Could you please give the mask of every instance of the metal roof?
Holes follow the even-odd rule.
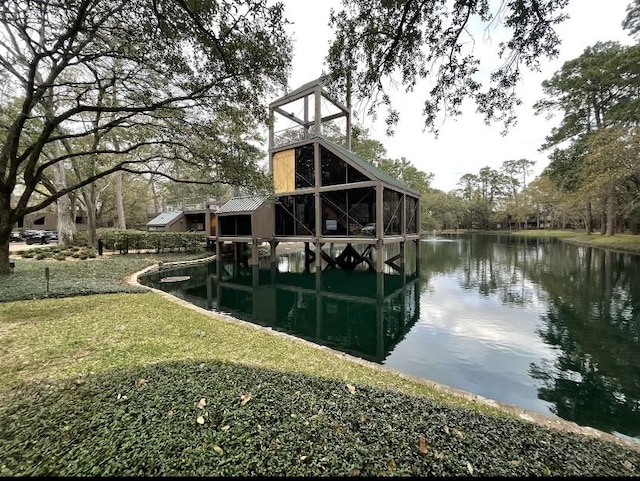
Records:
[[[249,213],[254,211],[261,207],[268,197],[264,196],[243,196],[241,197],[235,197],[231,199],[224,204],[217,210],[216,215],[222,214],[243,213]]]
[[[280,103],[290,98],[293,98],[298,95],[305,91],[309,90],[310,91],[318,85],[324,85],[325,79],[326,81],[326,76],[321,76],[321,77],[306,83],[296,89],[271,102],[274,103]]]
[[[339,145],[332,142],[323,137],[320,137],[321,141],[325,143],[353,162],[365,171],[382,181],[395,187],[399,188],[416,195],[418,197],[420,197],[420,193],[411,188],[407,184],[385,172],[371,163],[363,159],[356,154]]]
[[[147,223],[147,226],[165,226],[171,224],[181,216],[183,215],[183,212],[168,212],[166,213],[162,213],[157,216],[153,219]]]

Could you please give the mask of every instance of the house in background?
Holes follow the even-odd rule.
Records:
[[[170,205],[165,207],[162,212],[153,217],[146,225],[147,230],[152,231],[183,232],[205,232],[209,238],[215,238],[217,229],[217,223],[216,212],[222,203],[224,202],[212,199],[199,200],[194,202],[188,202],[184,198],[180,205]]]
[[[279,242],[305,242],[306,266],[314,263],[317,269],[336,267],[351,270],[365,262],[370,270],[382,272],[386,264],[399,271],[404,263],[404,246],[407,241],[419,243],[419,193],[350,151],[350,134],[351,126],[349,109],[331,96],[324,88],[324,82],[321,78],[304,85],[270,104],[269,154],[271,171],[274,181],[275,203],[263,198],[232,198],[218,210],[219,227],[216,240],[219,253],[222,243],[251,243],[251,264],[257,264],[258,244],[269,242],[275,259],[275,248]],[[398,243],[401,253],[387,257],[384,246]],[[333,249],[336,245],[345,246],[338,252]],[[284,122],[292,126],[279,129]]]
[[[44,210],[25,215],[22,222],[18,222],[17,227],[18,229],[39,230],[44,230],[53,231],[57,230],[57,211],[53,210]],[[77,230],[86,230],[88,227],[88,223],[86,214],[78,210],[75,217],[75,222]]]

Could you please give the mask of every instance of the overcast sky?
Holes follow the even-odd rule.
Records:
[[[524,103],[517,109],[518,123],[505,137],[500,135],[501,125],[486,126],[471,102],[464,114],[456,119],[450,118],[439,124],[440,136],[436,139],[429,131],[423,131],[422,106],[426,97],[427,87],[409,94],[399,92],[393,97],[400,114],[400,121],[393,137],[385,136],[384,114],[375,122],[367,118],[356,120],[369,130],[370,136],[383,143],[390,158],[406,157],[419,169],[434,174],[433,187],[448,191],[454,189],[461,176],[467,173],[477,173],[482,167],[489,166],[498,170],[504,160],[527,158],[536,162],[535,175],[539,174],[548,163],[547,153],[537,152],[552,127],[558,123],[559,117],[548,120],[543,116],[534,116],[532,104],[542,97],[541,83],[559,69],[565,61],[578,57],[588,47],[599,41],[615,40],[627,45],[633,42],[621,26],[630,0],[571,0],[566,11],[571,17],[557,28],[562,42],[558,59],[544,62],[540,73],[525,73],[523,82],[517,90]],[[330,7],[340,8],[340,0],[305,1],[297,0],[284,0],[286,17],[294,23],[287,28],[294,38],[293,71],[289,86],[294,89],[322,74],[324,60],[331,37],[328,21]],[[498,31],[491,42],[477,39],[476,49],[497,49]]]

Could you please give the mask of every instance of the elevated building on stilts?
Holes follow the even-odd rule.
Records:
[[[318,270],[333,268],[352,270],[364,265],[370,271],[383,272],[387,266],[403,273],[405,259],[405,243],[410,242],[419,243],[420,214],[419,193],[351,151],[351,122],[349,109],[326,91],[323,77],[301,87],[270,103],[269,168],[273,176],[275,199],[264,197],[241,197],[232,199],[218,210],[217,252],[221,252],[222,243],[232,243],[237,256],[241,250],[248,254],[250,264],[258,264],[258,246],[264,243],[270,243],[272,260],[275,260],[275,249],[279,242],[302,242],[305,246],[305,263],[308,268]],[[391,244],[399,244],[399,249],[384,249]],[[417,244],[414,251],[418,256]]]

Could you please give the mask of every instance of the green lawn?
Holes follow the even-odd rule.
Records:
[[[212,253],[198,253],[135,254],[119,255],[109,255],[92,259],[67,261],[26,259],[12,257],[15,263],[14,272],[8,276],[0,276],[0,302],[18,300],[85,295],[99,293],[132,292],[143,292],[142,288],[131,286],[125,282],[125,277],[157,262],[186,261],[206,257]],[[49,282],[47,291],[46,269],[49,268]]]
[[[0,476],[104,476],[301,475],[305,476],[460,475],[507,476],[572,475],[627,475],[640,473],[640,450],[616,442],[540,426],[467,396],[461,396],[389,370],[379,369],[301,340],[195,309],[157,293],[118,293],[0,302]],[[101,291],[134,290],[121,279],[158,258],[132,254],[105,259],[55,263],[67,285],[56,295],[87,294],[94,281]],[[43,261],[25,261],[17,266],[25,276],[42,271]],[[5,288],[15,288],[8,279],[20,279],[19,271],[2,279]]]

